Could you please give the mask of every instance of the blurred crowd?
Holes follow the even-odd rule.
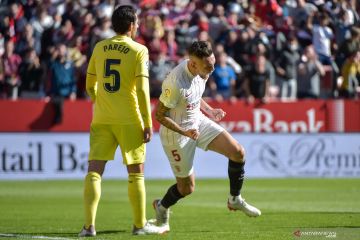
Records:
[[[359,84],[360,68],[360,34],[359,3],[355,0],[332,0],[328,1],[316,0],[239,0],[235,1],[177,0],[135,0],[131,1],[105,0],[28,0],[8,1],[0,0],[0,98],[16,99],[21,98],[67,99],[86,98],[85,85],[87,62],[96,43],[101,40],[116,35],[111,26],[111,13],[118,4],[132,4],[138,7],[140,24],[137,41],[148,46],[150,57],[150,85],[152,97],[158,97],[161,92],[161,84],[168,72],[180,61],[186,57],[186,47],[195,40],[206,40],[212,42],[217,60],[214,72],[209,79],[205,96],[219,101],[226,100],[235,101],[238,97],[252,101],[258,99],[265,102],[272,99],[293,100],[304,98],[358,98],[360,94]]]

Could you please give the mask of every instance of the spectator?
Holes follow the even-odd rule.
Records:
[[[184,20],[181,20],[177,26],[175,30],[176,41],[178,46],[178,53],[176,53],[180,56],[184,56],[188,47],[192,42],[194,38],[189,34],[190,30],[188,21]]]
[[[225,41],[223,41],[224,49],[226,49],[226,53],[231,57],[234,58],[234,57],[237,53],[235,51],[236,47],[235,47],[238,42],[238,34],[236,30],[230,30],[227,34],[225,38]]]
[[[68,59],[68,49],[64,43],[59,43],[56,47],[52,57],[52,61],[50,62],[48,82],[49,86],[48,91],[48,96],[53,104],[55,112],[54,121],[53,123],[56,124],[61,123],[63,118],[63,103],[65,99],[76,100],[76,88],[75,71],[73,62]]]
[[[298,66],[298,79],[297,83],[298,87],[297,97],[300,99],[307,98],[311,98],[316,99],[320,97],[320,76],[325,76],[325,71],[322,64],[318,59],[317,55],[312,45],[305,48],[304,53]]]
[[[166,59],[166,55],[164,53],[160,52],[159,54],[155,55],[155,59],[154,60],[150,62],[149,74],[150,82],[150,96],[156,98],[160,96],[162,89],[161,91],[161,86],[163,81],[166,77],[169,72],[171,71],[174,66],[174,64]]]
[[[303,28],[306,24],[308,20],[308,18],[318,11],[317,7],[315,5],[308,1],[304,0],[297,0],[297,4],[296,8],[292,11],[290,12],[290,16],[294,19],[294,23],[297,28]]]
[[[114,31],[112,30],[111,26],[111,22],[109,18],[103,17],[100,21],[99,25],[95,26],[93,30],[93,35],[91,41],[91,49],[93,49],[93,48],[97,42],[98,42],[105,39],[110,38],[116,35]]]
[[[41,36],[46,29],[48,29],[53,26],[54,22],[54,20],[48,13],[45,7],[41,5],[37,8],[36,13],[36,15],[31,18],[30,21],[31,26],[33,26],[34,30],[34,35],[35,33],[36,37],[41,37]]]
[[[20,95],[23,98],[36,98],[38,99],[44,96],[44,84],[43,80],[44,78],[44,67],[40,63],[39,57],[37,56],[36,51],[32,48],[25,50],[24,58],[19,67],[19,72],[21,80]]]
[[[101,18],[102,17],[106,17],[110,19],[112,15],[113,9],[114,11],[115,0],[105,0],[98,6],[97,11],[98,11],[97,15]]]
[[[213,3],[211,1],[207,1],[204,3],[203,10],[204,14],[208,17],[206,18],[210,18],[211,17],[213,13],[214,7]]]
[[[64,23],[68,26],[65,27],[70,31],[70,27],[68,21],[71,22],[71,28],[75,29],[74,30],[78,27],[79,23],[78,19],[80,18],[80,11],[76,2],[74,1],[64,1],[66,2],[62,2],[57,8],[57,12],[60,12],[62,16],[62,23]]]
[[[25,26],[27,22],[27,20],[24,16],[24,10],[21,4],[17,3],[12,3],[10,6],[10,13],[9,26],[11,30],[10,31],[10,37],[11,37],[13,41],[17,41]]]
[[[165,42],[166,48],[167,50],[166,55],[169,61],[174,62],[172,63],[177,64],[179,57],[177,54],[178,50],[178,46],[175,40],[175,34],[174,30],[170,29],[165,32]]]
[[[71,41],[75,34],[75,32],[73,24],[69,19],[63,21],[59,29],[56,29],[53,36],[53,40],[55,44],[64,43]]]
[[[311,45],[313,44],[312,27],[312,21],[313,17],[309,17],[304,25],[299,28],[297,28],[297,35],[300,46],[304,49],[306,46]]]
[[[255,15],[260,19],[261,19],[262,24],[266,27],[275,25],[274,24],[274,20],[276,15],[282,15],[282,9],[279,5],[276,0],[257,0],[259,1],[254,1],[255,3]]]
[[[213,47],[214,42],[211,38],[208,32],[206,31],[201,31],[198,33],[197,40],[200,41],[206,41],[210,42],[210,43]]]
[[[350,28],[352,24],[349,23],[349,13],[343,10],[336,16],[335,17],[334,22],[336,46],[341,46],[344,41],[348,38],[349,38],[350,32]]]
[[[324,65],[331,65],[333,73],[332,82],[332,92],[333,96],[337,96],[336,89],[336,84],[337,78],[339,71],[338,67],[335,62],[332,58],[332,50],[331,43],[334,38],[333,30],[329,26],[329,22],[330,20],[327,14],[321,13],[319,16],[319,24],[314,24],[312,29],[313,37],[313,44],[316,51],[319,57],[319,61]]]
[[[96,21],[96,20],[91,12],[86,12],[82,17],[82,22],[81,20],[82,25],[80,27],[79,25],[78,33],[82,38],[82,45],[81,49],[82,53],[89,57],[91,55],[90,46],[91,37],[93,28],[94,28]]]
[[[319,24],[314,24],[312,29],[313,33],[313,44],[317,54],[319,55],[319,60],[324,64],[331,65],[331,41],[333,40],[334,36],[332,29],[328,26],[330,21],[328,16],[324,13],[319,14]]]
[[[225,9],[223,5],[218,4],[215,6],[214,13],[211,18],[210,16],[209,23],[209,27],[210,31],[209,34],[212,40],[216,41],[220,40],[227,31],[229,26],[227,19],[225,15]]]
[[[41,43],[40,38],[35,38],[35,37],[32,25],[30,24],[26,24],[24,28],[24,30],[21,34],[19,39],[17,42],[15,49],[16,53],[23,57],[25,53],[29,48],[33,48],[36,52],[38,54],[40,54],[41,50]]]
[[[152,39],[148,42],[149,52],[149,57],[150,61],[154,61],[157,57],[157,55],[162,54],[166,54],[167,50],[167,46],[165,41],[161,38],[160,33],[161,32],[155,31],[153,34]]]
[[[356,4],[354,0],[347,0],[345,1],[341,1],[342,7],[347,14],[348,16],[348,20],[349,24],[353,25],[354,24],[358,21],[359,21],[359,15],[356,9]]]
[[[342,68],[342,82],[340,86],[339,96],[343,98],[358,98],[359,93],[360,93],[359,89],[360,83],[360,51],[356,51],[346,60]]]
[[[225,48],[223,44],[219,43],[215,46],[215,47],[214,51],[215,55],[220,55],[222,53],[226,53],[226,63],[234,70],[236,75],[237,75],[241,74],[242,70],[242,68],[229,54],[225,52]]]
[[[77,85],[77,94],[76,92],[77,97],[85,98],[86,96],[85,81],[86,78],[87,58],[82,52],[83,48],[82,44],[83,40],[82,36],[76,36],[76,37],[71,43],[71,47],[68,48],[68,57],[70,61],[74,63],[75,77]]]
[[[278,58],[275,63],[276,68],[276,72],[280,82],[280,93],[282,100],[288,99],[292,100],[296,99],[297,89],[297,84],[296,77],[297,71],[297,66],[300,57],[298,51],[298,44],[295,34],[288,35],[288,42],[280,53]]]
[[[146,18],[144,19],[140,28],[142,38],[147,42],[151,41],[155,34],[160,38],[162,38],[164,35],[164,31],[165,31],[161,20],[159,16],[155,15],[155,13],[150,13],[144,17]]]
[[[236,80],[236,76],[234,71],[232,67],[227,64],[227,55],[225,52],[221,52],[216,58],[219,60],[215,67],[214,71],[209,79],[209,85],[212,92],[213,97],[218,101],[222,101],[225,99],[229,99],[234,102],[235,96],[234,91]]]
[[[268,57],[269,56],[270,58],[271,54],[271,53],[265,46],[262,42],[259,42],[256,47],[256,57],[261,56],[265,56],[266,58],[266,67],[265,65],[266,70],[269,74],[269,85],[270,83],[269,90],[269,97],[274,98],[278,97],[279,93],[279,87],[276,81],[276,75],[274,67],[271,61]]]
[[[234,60],[244,68],[251,63],[250,60],[250,55],[252,54],[251,50],[252,46],[252,40],[249,33],[246,28],[240,32],[239,37],[235,45],[234,46]]]
[[[266,63],[267,59],[264,55],[257,56],[254,64],[246,71],[245,75],[244,90],[246,95],[249,102],[254,102],[255,99],[259,100],[262,102],[266,102],[268,101],[270,81],[270,73],[266,67]]]
[[[14,53],[14,43],[12,40],[8,40],[5,44],[5,52],[3,56],[2,55],[3,73],[3,83],[6,97],[15,100],[18,98],[18,94],[20,83],[21,83],[19,73],[19,67],[22,61],[20,56]]]
[[[350,30],[350,37],[343,42],[340,46],[337,53],[336,59],[339,67],[342,68],[342,66],[345,60],[350,57],[353,53],[359,50],[360,50],[360,28],[356,27],[352,27]]]
[[[271,55],[272,47],[270,41],[265,32],[259,32],[255,40],[254,38],[253,45],[253,49],[252,58],[256,56],[254,55],[265,55],[268,59]]]

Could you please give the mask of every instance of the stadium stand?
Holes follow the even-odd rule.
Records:
[[[86,98],[84,85],[87,61],[95,44],[99,41],[114,35],[109,18],[114,7],[119,4],[132,4],[137,6],[140,12],[140,33],[136,40],[149,46],[152,61],[159,54],[165,56],[164,60],[174,65],[186,56],[186,47],[195,39],[206,39],[216,45],[222,45],[227,55],[241,67],[242,71],[237,71],[233,97],[247,98],[243,85],[247,70],[251,67],[259,55],[265,56],[268,61],[268,68],[273,72],[275,80],[271,80],[272,88],[278,94],[266,93],[274,99],[282,95],[280,76],[283,77],[284,70],[274,65],[286,48],[292,47],[304,60],[304,49],[313,42],[319,59],[327,70],[331,66],[332,70],[321,77],[320,86],[325,94],[320,95],[321,98],[339,98],[337,81],[348,77],[348,71],[342,69],[344,62],[358,51],[360,46],[359,5],[356,0],[326,1],[283,0],[239,1],[187,1],[156,1],[142,0],[138,1],[96,0],[67,1],[63,0],[29,1],[2,0],[0,5],[0,95],[2,99],[33,98],[39,99],[51,96],[50,62],[58,57],[58,45],[64,42],[67,46],[67,59],[75,66],[76,94],[78,99]],[[360,61],[357,56],[352,72],[354,81],[350,81],[355,85],[341,87],[356,89],[354,94],[339,96],[349,98],[359,98],[359,83]],[[158,96],[159,79],[150,79],[151,92]],[[289,47],[286,39],[291,35],[298,42]],[[20,74],[20,66],[27,66],[29,74]],[[325,34],[326,38],[318,39],[319,31]],[[324,26],[320,24],[322,18],[328,20]],[[243,36],[246,36],[246,50],[243,46]],[[27,57],[31,51],[32,58]]]

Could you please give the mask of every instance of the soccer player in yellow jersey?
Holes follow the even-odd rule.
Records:
[[[85,224],[79,236],[96,236],[95,225],[96,214],[101,192],[101,178],[108,160],[113,160],[116,148],[120,146],[123,160],[128,172],[128,196],[132,207],[134,222],[132,233],[136,235],[149,234],[161,234],[167,230],[154,225],[146,221],[144,173],[143,173],[145,157],[145,143],[149,142],[152,136],[152,125],[150,105],[148,74],[148,51],[145,46],[133,41],[138,27],[138,21],[135,9],[127,4],[119,7],[113,12],[112,19],[113,30],[117,33],[115,37],[101,41],[95,47],[89,62],[86,81],[86,89],[94,104],[94,110],[90,133],[90,147],[88,173],[85,178],[84,187],[84,198]]]

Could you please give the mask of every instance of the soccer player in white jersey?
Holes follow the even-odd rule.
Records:
[[[225,156],[229,159],[228,166],[228,174],[230,182],[230,196],[229,194],[227,205],[230,210],[242,210],[247,216],[256,217],[261,215],[260,210],[246,203],[240,194],[244,179],[245,150],[225,129],[213,121],[219,121],[227,114],[221,109],[215,109],[208,105],[202,98],[207,79],[214,69],[215,59],[209,42],[201,41],[195,41],[188,50],[189,59],[183,61],[169,73],[162,86],[162,91],[156,111],[156,119],[161,123],[160,132],[161,141],[165,152],[167,156],[176,179],[176,184],[172,185],[162,199],[154,200],[153,205],[156,212],[156,220],[158,225],[167,225],[169,230],[169,208],[182,198],[190,194],[194,191],[195,183],[193,163],[196,146],[206,150],[212,150]],[[202,111],[207,115],[205,116]]]

